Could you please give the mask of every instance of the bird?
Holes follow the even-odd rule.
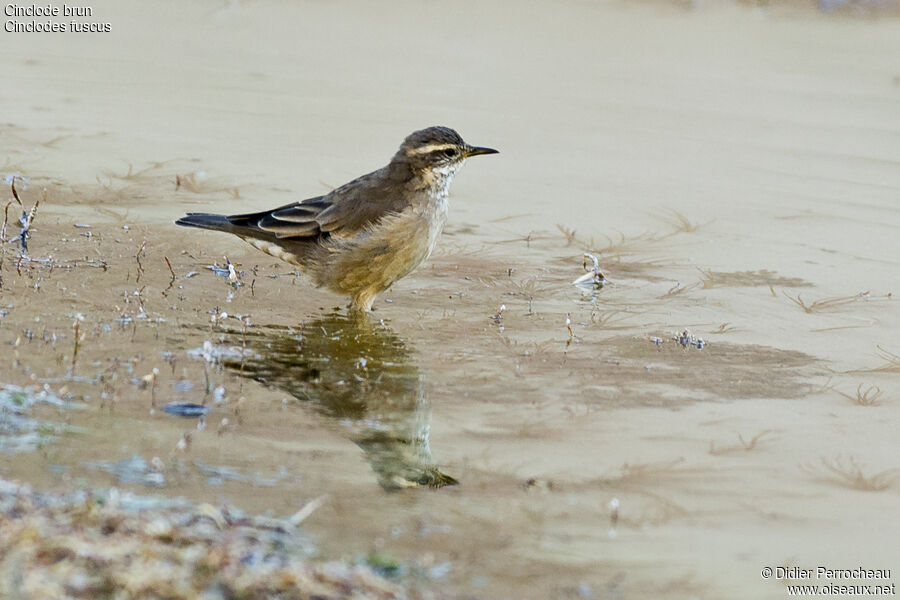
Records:
[[[232,233],[263,252],[297,266],[318,286],[350,297],[350,310],[370,311],[377,295],[411,272],[432,254],[447,218],[449,187],[455,175],[467,159],[473,156],[499,153],[496,149],[469,145],[453,128],[433,126],[412,133],[406,137],[388,165],[353,180],[325,194],[260,212],[231,215],[192,212],[174,222],[178,225]]]

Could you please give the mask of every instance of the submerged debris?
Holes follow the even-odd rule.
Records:
[[[13,385],[0,385],[0,452],[15,453],[33,451],[44,444],[54,440],[56,434],[71,430],[68,425],[43,422],[30,418],[31,407],[37,404],[48,404],[62,409],[82,405],[67,403],[48,389],[38,390],[32,387],[25,388]]]
[[[701,351],[708,343],[708,342],[699,337],[695,337],[689,330],[685,329],[679,332],[674,333],[670,339],[686,350],[688,346],[692,346]],[[647,339],[652,343],[659,349],[660,349],[665,340],[663,338],[656,336],[651,336]]]
[[[573,285],[588,289],[600,289],[608,282],[599,268],[599,260],[592,254],[588,253],[584,253],[583,262],[583,267],[586,273],[574,280]],[[588,259],[592,263],[590,267],[588,265]]]
[[[235,265],[225,256],[225,265],[221,265],[215,262],[211,265],[207,265],[205,268],[210,270],[218,276],[226,278],[232,287],[237,288],[244,284],[239,280],[243,275],[243,271],[239,272],[236,269]],[[196,273],[192,272],[185,277],[193,276]]]
[[[18,240],[23,256],[27,256],[28,252],[27,246],[27,242],[30,236],[30,229],[33,223],[40,201],[36,201],[30,210],[26,210],[24,205],[19,197],[15,184],[17,177],[18,176],[14,175],[6,178],[9,181],[11,193],[15,201],[23,211],[19,219],[20,231],[18,235],[9,239],[6,238],[7,223],[9,217],[8,212],[12,202],[7,203],[4,210],[4,216],[2,226],[0,226],[0,243],[10,242]]]
[[[242,285],[239,280],[239,278],[234,266],[229,259],[225,257],[226,262],[228,271],[228,276],[229,284],[235,287]]]
[[[617,534],[617,527],[619,519],[619,515],[620,501],[618,497],[613,497],[608,504],[610,524],[608,531],[608,536],[611,538],[615,538]]]
[[[163,411],[176,416],[191,418],[201,417],[209,413],[210,408],[205,406],[193,403],[170,403],[163,406]]]
[[[489,317],[498,327],[498,331],[502,333],[504,331],[504,327],[502,323],[502,317],[503,313],[506,309],[505,304],[501,304],[498,311],[494,314]]]
[[[153,460],[149,465],[139,454],[117,461],[93,461],[86,463],[87,467],[104,471],[114,476],[120,483],[129,484],[140,484],[150,487],[164,487],[166,483],[166,478]]]
[[[202,359],[207,363],[218,363],[225,362],[229,360],[240,360],[242,356],[246,358],[251,358],[255,356],[253,352],[249,349],[243,349],[237,346],[214,345],[206,340],[201,348],[188,349],[186,352],[187,356],[193,359]]]
[[[244,483],[248,483],[254,486],[272,487],[278,484],[283,478],[283,476],[269,477],[263,477],[257,473],[252,475],[246,475],[231,467],[211,465],[196,460],[192,463],[200,472],[207,476],[206,484],[216,486],[223,485],[225,481],[235,481]]]
[[[685,350],[689,344],[695,347],[699,350],[701,350],[705,347],[706,343],[702,338],[696,338],[689,330],[685,329],[680,333],[675,333],[671,339],[677,343]]]

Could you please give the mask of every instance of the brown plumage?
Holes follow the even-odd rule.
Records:
[[[449,184],[466,158],[474,155],[496,153],[494,149],[469,146],[454,130],[444,127],[432,127],[409,134],[387,166],[356,179],[326,194],[266,211],[228,216],[202,213],[191,213],[177,220],[175,224],[233,233],[264,252],[298,266],[318,285],[351,297],[351,309],[370,310],[376,295],[410,272],[430,255],[447,217]]]

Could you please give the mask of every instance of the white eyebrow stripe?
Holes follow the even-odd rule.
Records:
[[[451,143],[446,143],[442,144],[430,144],[428,145],[410,149],[407,151],[407,155],[421,154],[425,154],[437,151],[449,149],[454,149],[458,147],[457,144]]]

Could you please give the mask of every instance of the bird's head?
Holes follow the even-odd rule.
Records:
[[[415,172],[430,172],[439,177],[452,177],[467,158],[482,154],[493,154],[499,151],[489,148],[472,146],[465,142],[455,130],[441,126],[434,126],[411,133],[404,141],[393,160],[406,164]]]

